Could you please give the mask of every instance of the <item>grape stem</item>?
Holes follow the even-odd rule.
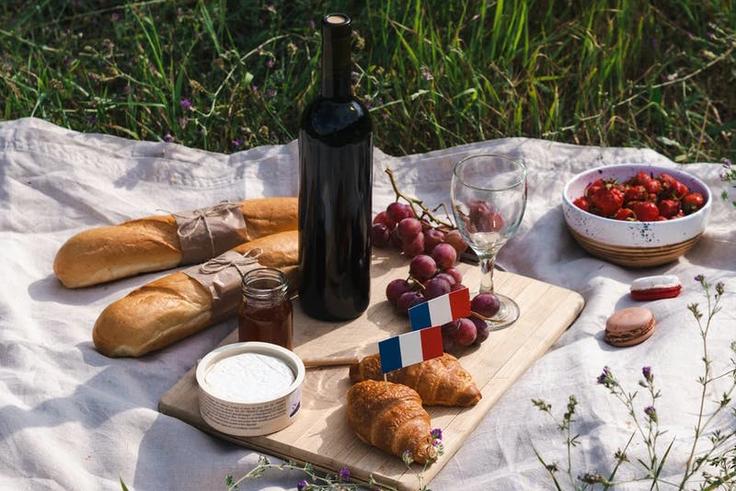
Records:
[[[414,214],[419,220],[428,219],[438,225],[450,229],[455,229],[444,202],[432,209],[426,206],[422,200],[404,194],[399,189],[392,169],[388,167],[384,171],[389,177],[397,201],[401,198],[408,202]],[[447,218],[447,221],[439,218],[434,214],[441,209],[443,209]],[[421,215],[417,211],[417,207],[421,211]]]

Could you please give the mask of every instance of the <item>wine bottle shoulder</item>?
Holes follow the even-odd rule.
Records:
[[[372,132],[372,126],[368,110],[360,101],[354,98],[342,100],[318,97],[307,106],[302,115],[301,124],[301,129],[314,138],[331,143],[345,144],[365,139]]]

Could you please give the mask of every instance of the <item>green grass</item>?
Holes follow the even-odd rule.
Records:
[[[70,128],[150,140],[161,139],[168,133],[179,143],[215,151],[234,152],[234,139],[243,142],[239,149],[296,138],[300,111],[316,92],[319,81],[319,16],[332,9],[351,13],[358,33],[355,37],[356,91],[372,108],[377,145],[393,154],[420,152],[488,138],[527,136],[581,144],[649,146],[678,161],[715,160],[736,155],[736,3],[731,0],[610,1],[592,0],[399,1],[385,0],[319,2],[312,0],[273,1],[146,1],[110,7],[110,1],[10,0],[0,4],[0,119],[10,119],[33,115]],[[190,111],[181,107],[182,97],[193,101]]]

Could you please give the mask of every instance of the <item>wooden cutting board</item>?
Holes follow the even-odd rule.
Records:
[[[315,467],[336,472],[343,466],[348,466],[353,477],[366,482],[372,477],[379,483],[400,490],[412,490],[420,488],[418,474],[422,473],[424,484],[428,483],[451,458],[501,395],[552,345],[576,318],[584,306],[584,299],[576,292],[512,273],[495,272],[496,290],[517,300],[521,311],[521,318],[509,328],[495,332],[478,348],[468,351],[460,357],[461,363],[472,375],[483,396],[480,402],[473,408],[427,408],[432,418],[432,427],[443,428],[445,454],[425,470],[416,464],[409,468],[399,459],[360,442],[347,425],[344,404],[349,384],[347,367],[308,369],[303,388],[302,409],[295,423],[282,431],[262,437],[230,437],[209,428],[199,415],[194,367],[161,398],[159,410],[218,437],[280,458],[312,463]],[[304,359],[370,354],[377,352],[377,341],[409,330],[408,320],[396,314],[385,299],[385,289],[388,281],[408,275],[408,261],[396,254],[379,251],[373,260],[371,305],[359,319],[341,323],[324,323],[306,317],[294,302],[295,352]],[[459,264],[466,285],[476,290],[481,276],[478,266]],[[237,342],[237,333],[233,332],[222,344]]]

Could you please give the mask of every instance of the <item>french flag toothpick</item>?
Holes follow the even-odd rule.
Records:
[[[439,326],[463,317],[467,317],[471,315],[470,304],[470,297],[468,288],[463,288],[435,298],[410,308],[408,312],[412,330],[416,331],[428,327]]]
[[[384,374],[391,371],[434,358],[442,356],[443,348],[441,326],[434,327],[411,332],[383,340],[378,343],[382,370]]]

